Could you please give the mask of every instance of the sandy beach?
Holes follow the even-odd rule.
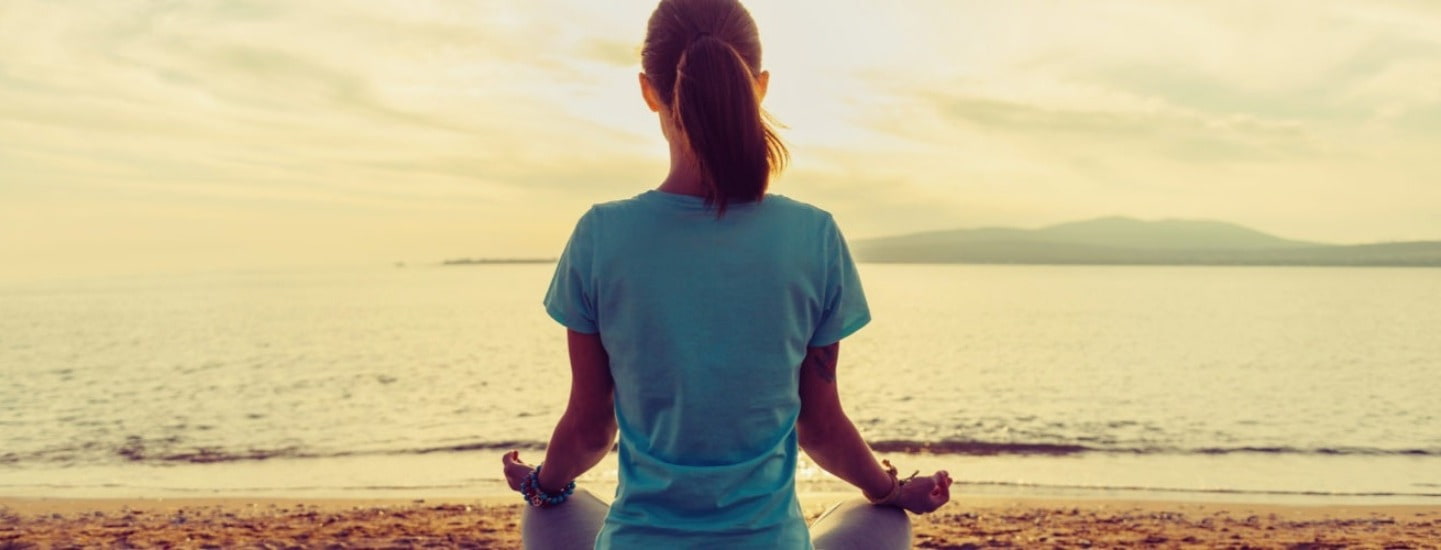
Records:
[[[0,499],[0,548],[135,547],[214,548],[247,547],[395,548],[400,547],[519,548],[518,524],[521,505],[500,498],[439,500],[200,499],[9,499]],[[1441,548],[1441,506],[1338,506],[1268,505],[1079,499],[1057,500],[971,497],[958,499],[938,513],[913,518],[915,548],[1044,547],[1048,548],[1121,547],[1294,548]],[[804,498],[807,514],[814,518],[831,499]]]

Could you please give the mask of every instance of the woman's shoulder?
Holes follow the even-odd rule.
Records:
[[[767,194],[762,202],[769,208],[773,208],[795,217],[805,218],[817,222],[827,224],[834,224],[833,216],[830,212],[818,206],[782,195],[776,194]]]
[[[648,197],[646,193],[632,197],[594,203],[583,213],[580,220],[582,224],[596,223],[598,218],[624,217],[629,213],[647,209],[647,202],[655,197]]]
[[[596,203],[583,215],[583,219],[610,218],[624,218],[637,215],[648,218],[648,214],[657,210],[677,212],[704,213],[709,212],[711,207],[700,197],[659,192],[651,190],[632,197]],[[825,225],[835,225],[831,212],[818,206],[783,195],[767,193],[761,201],[731,204],[729,211],[734,214],[749,210],[757,210],[794,221],[805,221]]]
[[[590,209],[590,213],[605,213],[655,209],[676,210],[688,210],[703,209],[707,207],[703,198],[699,197],[652,190],[648,190],[634,196],[596,203]]]

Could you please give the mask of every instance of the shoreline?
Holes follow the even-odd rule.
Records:
[[[284,545],[422,546],[436,544],[454,547],[518,548],[520,504],[513,495],[469,498],[94,498],[0,497],[0,545],[22,548],[68,545],[112,545],[210,547],[274,542]],[[918,548],[956,548],[1004,545],[1105,547],[1123,545],[1206,547],[1244,544],[1254,547],[1285,547],[1298,544],[1436,548],[1441,538],[1441,505],[1307,505],[1081,498],[1041,498],[961,495],[935,514],[913,517],[913,544]],[[801,493],[802,508],[809,520],[849,493]]]
[[[1000,498],[1116,499],[1120,500],[1233,503],[1238,502],[1292,505],[1403,505],[1441,506],[1441,479],[1436,478],[1437,457],[1386,456],[1158,455],[1103,454],[1092,456],[980,456],[919,453],[880,453],[906,471],[948,470],[956,475],[961,494]],[[118,498],[327,499],[411,499],[452,500],[509,494],[498,468],[499,455],[486,452],[451,452],[407,455],[364,455],[329,458],[279,458],[221,463],[57,465],[0,466],[0,497]],[[796,489],[801,494],[845,491],[850,488],[803,457],[798,464]],[[618,480],[618,458],[613,452],[577,481],[597,494],[612,493]]]

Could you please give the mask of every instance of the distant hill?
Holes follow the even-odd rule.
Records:
[[[1170,220],[1146,221],[1124,217],[1109,217],[1032,229],[992,227],[930,232],[855,241],[850,244],[859,261],[902,263],[1115,264],[1282,265],[1441,266],[1441,241],[1427,241],[1357,245],[1336,245],[1285,239],[1231,223],[1205,220]]]

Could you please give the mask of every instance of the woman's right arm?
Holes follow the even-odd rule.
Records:
[[[892,489],[891,477],[879,462],[841,406],[836,381],[836,371],[839,349],[838,342],[824,347],[809,348],[800,372],[799,387],[801,410],[797,423],[797,434],[800,445],[817,465],[860,489],[873,500],[885,497]],[[932,476],[913,480],[904,486],[897,505],[916,513],[929,512],[944,504],[949,498],[950,477],[944,470]]]

